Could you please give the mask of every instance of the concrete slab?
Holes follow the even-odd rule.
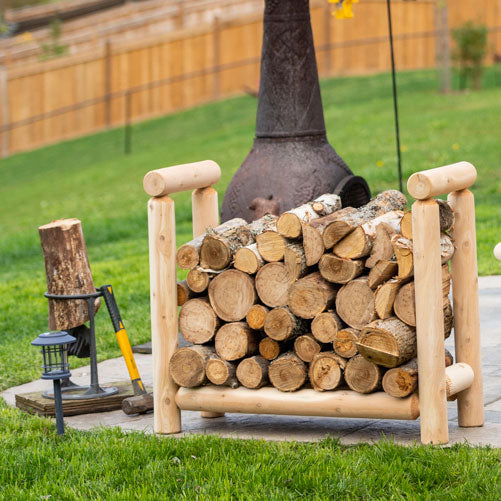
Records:
[[[317,441],[327,437],[335,437],[345,444],[375,441],[383,437],[390,438],[397,443],[406,444],[419,443],[419,421],[323,418],[305,417],[227,414],[223,417],[211,419],[201,418],[198,412],[182,411],[183,433],[174,435],[178,437],[190,434],[213,434],[224,437],[279,440]],[[448,408],[450,443],[467,442],[473,445],[489,445],[501,448],[501,276],[479,277],[479,298],[481,322],[485,412],[486,422],[483,428],[460,428],[457,424],[457,410],[454,402],[449,402]],[[153,434],[153,414],[128,417],[121,410],[104,413],[65,417],[66,425],[85,431],[100,426],[119,427],[127,431],[138,431]],[[126,367],[121,357],[99,363],[100,382],[104,384],[128,378]],[[1,395],[9,405],[15,405],[15,394],[42,390],[51,386],[50,382],[39,380],[6,390]],[[152,355],[135,354],[136,362],[145,384],[153,384]],[[72,380],[78,384],[88,384],[89,366],[72,370]],[[453,335],[446,343],[449,350],[454,354]]]

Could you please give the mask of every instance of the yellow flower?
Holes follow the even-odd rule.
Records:
[[[379,160],[379,162],[378,160],[376,164],[378,167],[382,167],[384,165],[383,161]]]
[[[455,143],[452,145],[452,149],[455,151],[459,150],[460,146],[459,148],[459,144]]]
[[[400,147],[401,152],[405,152],[408,151],[408,147],[405,145],[401,145],[401,149]]]
[[[33,40],[33,37],[31,33],[27,31],[20,35],[23,42],[29,42]]]
[[[359,0],[328,0],[329,2],[336,4],[336,10],[333,14],[336,19],[341,19],[352,18],[354,17],[352,9],[352,3],[358,3]]]

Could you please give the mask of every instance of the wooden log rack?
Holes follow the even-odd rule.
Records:
[[[152,347],[154,371],[154,431],[162,435],[181,432],[181,410],[201,411],[203,417],[217,417],[227,412],[311,416],[414,420],[420,417],[421,443],[444,444],[448,442],[447,396],[453,392],[457,395],[459,427],[481,427],[484,421],[478,298],[474,196],[468,189],[475,181],[477,174],[473,164],[462,162],[416,173],[409,178],[407,186],[409,194],[416,199],[412,208],[412,223],[414,238],[414,261],[418,371],[427,376],[419,379],[419,392],[404,398],[394,398],[383,392],[364,394],[346,390],[319,393],[309,388],[290,393],[284,393],[270,386],[254,390],[242,387],[235,389],[210,384],[199,388],[179,388],[169,375],[169,360],[177,348],[178,330],[176,282],[176,236],[174,203],[169,194],[192,189],[193,238],[218,225],[218,194],[211,186],[219,181],[221,173],[219,166],[213,161],[203,161],[150,171],[144,178],[144,190],[152,197],[148,203]],[[448,194],[449,203],[455,213],[455,223],[451,234],[456,248],[451,265],[455,322],[455,341],[456,361],[471,368],[474,376],[464,381],[453,381],[452,389],[444,365],[444,334],[439,213],[439,205],[432,197]]]

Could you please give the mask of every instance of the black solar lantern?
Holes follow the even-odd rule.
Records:
[[[31,344],[35,346],[40,346],[43,357],[43,368],[42,379],[53,380],[54,390],[55,409],[57,434],[64,434],[64,428],[61,389],[61,379],[65,379],[70,377],[68,354],[69,345],[75,342],[76,338],[63,331],[51,331],[39,335]]]

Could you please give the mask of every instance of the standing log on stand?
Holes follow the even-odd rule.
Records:
[[[454,223],[454,214],[450,206],[446,201],[439,199],[436,200],[439,206],[439,217],[440,231],[443,232],[450,230]],[[401,224],[400,232],[403,237],[412,240],[413,237],[412,232],[412,211],[407,211],[402,219]]]
[[[321,352],[314,356],[309,368],[309,378],[312,385],[315,390],[320,391],[332,390],[338,387],[342,379],[342,370],[344,370],[346,366],[346,361],[342,358],[332,352]]]
[[[176,257],[177,265],[181,268],[186,269],[190,269],[198,265],[200,260],[200,250],[204,239],[206,235],[206,232],[191,241],[183,245],[177,250]],[[241,218],[234,218],[214,228],[214,232],[218,234],[223,233],[228,230],[246,226],[247,222]]]
[[[316,315],[311,324],[311,330],[314,337],[322,343],[332,343],[343,326],[342,322],[338,315],[333,311],[328,311]]]
[[[264,324],[264,330],[268,337],[277,341],[283,341],[292,339],[306,332],[307,332],[309,326],[307,321],[304,320],[293,315],[288,307],[279,307],[271,310],[266,316]]]
[[[340,219],[329,224],[323,231],[323,237],[325,248],[330,249],[338,242],[357,228],[375,218],[387,212],[402,210],[407,205],[407,201],[404,195],[400,192],[396,190],[389,190],[381,193],[365,205]]]
[[[238,321],[244,318],[251,307],[256,301],[256,294],[254,286],[254,280],[247,274],[237,270],[231,269],[225,271],[218,275],[210,282],[209,289],[209,297],[211,306],[219,317],[228,322]]]
[[[292,283],[301,277],[306,273],[307,269],[305,251],[302,245],[298,243],[292,243],[288,244],[284,252],[284,264],[288,273],[290,282]]]
[[[356,355],[348,361],[344,373],[345,380],[348,386],[353,390],[359,393],[368,394],[380,389],[383,375],[383,370],[376,364],[366,359],[361,355]]]
[[[234,266],[236,269],[249,274],[254,274],[264,265],[264,261],[258,251],[257,244],[258,243],[254,243],[248,246],[244,247],[237,250],[234,257]]]
[[[288,295],[290,287],[290,282],[286,267],[283,263],[268,263],[260,269],[256,275],[255,283],[258,296],[264,304],[272,308],[286,305],[288,300]]]
[[[250,328],[256,330],[262,330],[264,326],[264,322],[267,314],[268,314],[269,310],[268,308],[264,306],[259,304],[254,304],[249,310],[246,316],[246,320]]]
[[[244,386],[251,389],[257,389],[265,385],[268,381],[268,371],[269,361],[260,356],[252,356],[254,357],[247,358],[241,361],[238,366],[236,374],[239,382]]]
[[[197,293],[201,293],[205,291],[208,287],[210,280],[218,274],[212,270],[206,270],[202,268],[198,267],[190,270],[187,275],[186,282],[188,286],[193,292]]]
[[[220,325],[220,321],[210,304],[207,298],[196,298],[188,301],[182,306],[179,317],[179,329],[185,340],[194,344],[201,344],[211,341]]]
[[[307,374],[307,369],[305,363],[294,354],[290,352],[289,353],[285,353],[271,362],[268,369],[270,381],[274,387],[281,391],[288,392],[294,391],[300,388],[305,382]]]
[[[393,307],[396,296],[399,290],[409,279],[391,279],[378,288],[375,293],[375,306],[376,312],[379,318],[384,319],[388,318],[393,315]]]
[[[81,223],[78,219],[62,219],[39,227],[39,233],[45,264],[47,283],[48,294],[67,295],[96,293],[88,259]],[[80,326],[89,320],[89,315],[87,302],[82,300],[57,300],[49,299],[49,330],[62,330]],[[99,297],[95,301],[95,312],[99,307]]]
[[[378,261],[374,267],[370,271],[368,277],[368,284],[370,288],[374,290],[379,286],[386,282],[396,275],[398,271],[398,266],[396,261]]]
[[[379,319],[367,325],[362,331],[359,339],[357,343],[357,347],[361,355],[368,360],[388,368],[393,368],[406,362],[416,356],[417,349],[416,342],[416,330],[401,321],[396,317],[391,317],[384,320]]]
[[[256,236],[256,239],[258,251],[263,260],[269,262],[277,262],[282,260],[283,258],[286,246],[286,240],[277,231],[266,231]]]
[[[335,254],[324,254],[320,260],[319,265],[319,271],[323,278],[329,282],[334,283],[345,284],[357,277],[364,271],[364,260],[356,260],[344,259],[334,255]]]
[[[349,282],[340,289],[336,299],[336,312],[345,323],[356,329],[361,329],[376,318],[375,301],[374,293],[368,284],[368,276],[361,276]]]
[[[394,258],[394,251],[391,239],[394,235],[398,233],[391,225],[384,223],[380,223],[376,228],[373,245],[371,250],[370,257],[366,260],[365,265],[368,268],[372,268],[380,261],[392,261]]]
[[[314,356],[321,351],[322,347],[320,343],[310,334],[306,334],[300,336],[295,339],[294,346],[294,351],[298,357],[302,360],[307,363],[311,362]]]
[[[236,366],[232,363],[222,359],[215,355],[211,355],[206,365],[206,375],[209,381],[214,384],[228,386],[231,388],[236,388],[239,386],[236,374]]]
[[[206,346],[201,346],[195,345],[178,349],[171,358],[169,364],[169,371],[171,376],[177,385],[190,388],[199,386],[206,383],[206,366],[210,357],[214,355],[214,349]]]
[[[353,357],[358,353],[358,349],[356,345],[360,335],[360,330],[348,327],[344,329],[339,330],[333,342],[333,348],[336,354],[340,356],[345,358],[349,358]]]
[[[280,342],[272,339],[268,337],[264,337],[259,343],[259,354],[265,359],[270,361],[275,359],[282,353],[289,351],[290,347],[290,343],[286,342]]]
[[[319,272],[314,272],[295,282],[290,289],[288,299],[288,305],[293,314],[301,318],[307,319],[311,319],[334,304],[338,289],[339,288],[323,279]]]
[[[291,210],[284,213],[280,216],[277,222],[277,230],[283,237],[294,239],[299,238],[302,234],[302,223],[310,221],[329,214],[341,209],[341,200],[338,195],[330,194],[324,194],[313,201]]]
[[[398,231],[403,213],[402,211],[392,211],[383,214],[378,217],[371,220],[356,228],[340,241],[333,246],[333,251],[337,256],[348,259],[358,259],[369,255],[373,248],[377,228],[380,224],[384,224],[388,225]]]
[[[257,350],[260,336],[257,332],[250,329],[245,322],[234,322],[223,325],[216,334],[215,341],[215,345],[216,353],[223,359],[229,361],[234,361],[254,354]]]

